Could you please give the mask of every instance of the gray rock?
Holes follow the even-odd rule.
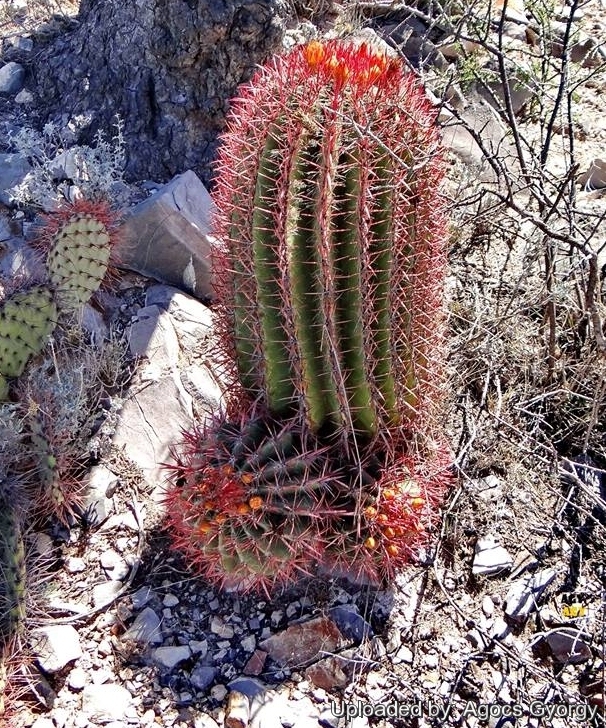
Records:
[[[207,714],[198,713],[194,718],[194,728],[219,728],[219,727],[215,720]]]
[[[486,537],[478,539],[475,548],[475,554],[472,567],[472,573],[475,575],[492,576],[511,569],[513,562],[513,558],[505,548],[499,545],[491,535]]]
[[[403,663],[412,664],[414,657],[413,653],[411,649],[405,645],[402,645],[398,650],[392,659],[395,664]]]
[[[228,687],[230,690],[239,692],[245,695],[252,700],[255,696],[263,694],[267,688],[265,684],[255,678],[244,676],[239,676],[228,683]]]
[[[136,206],[122,226],[122,234],[125,242],[118,251],[121,265],[163,282],[174,285],[200,298],[213,297],[210,279],[211,265],[210,258],[212,243],[210,238],[209,216],[212,210],[212,201],[206,189],[194,172],[186,171],[162,187],[148,199]]]
[[[256,696],[251,704],[251,716],[249,728],[277,728],[283,724],[282,720],[291,714],[291,710],[288,698],[283,694],[274,690],[270,690]]]
[[[497,154],[507,156],[511,167],[515,169],[516,162],[515,151],[507,137],[507,130],[494,109],[483,99],[478,94],[468,93],[466,108],[459,112],[460,121],[450,114],[443,125],[443,143],[450,151],[477,174],[478,181],[485,182],[495,181],[495,173],[490,167],[482,148],[490,155]],[[478,142],[475,135],[480,137],[482,146]]]
[[[85,687],[82,694],[82,713],[92,721],[103,724],[117,720],[124,719],[128,710],[133,707],[132,697],[128,690],[120,685],[108,683],[101,684],[90,684]]]
[[[32,93],[26,89],[22,89],[22,90],[18,92],[14,98],[14,103],[23,105],[32,104],[34,101],[34,97]]]
[[[149,363],[145,368],[143,373],[144,378],[160,378],[160,375],[177,367],[179,360],[179,342],[173,325],[169,316],[156,306],[147,306],[139,310],[137,317],[130,325],[128,333],[129,348],[133,355],[146,357]],[[148,370],[153,370],[158,376],[152,377],[145,374]]]
[[[145,586],[138,589],[135,593],[131,595],[131,602],[134,609],[140,609],[144,607],[151,600],[156,596],[152,588],[148,586]]]
[[[529,82],[521,78],[516,78],[515,70],[512,70],[507,81],[509,97],[513,113],[517,116],[523,112],[531,100],[537,96],[537,90]],[[499,112],[506,109],[506,103],[504,85],[499,81],[478,84],[477,93]]]
[[[21,64],[14,62],[10,62],[0,67],[0,94],[4,94],[9,95],[18,93],[22,89],[25,76],[25,69]]]
[[[96,465],[91,468],[88,474],[87,488],[84,502],[84,506],[89,515],[89,519],[96,525],[99,525],[107,519],[113,507],[112,501],[109,496],[119,481],[118,476],[102,465]]]
[[[169,593],[164,596],[163,601],[163,606],[170,608],[174,607],[178,605],[180,601],[178,597],[173,594]]]
[[[86,563],[83,558],[79,557],[75,557],[69,556],[65,563],[65,567],[68,572],[72,574],[84,572],[86,568]]]
[[[164,646],[154,649],[152,653],[152,658],[156,664],[169,669],[172,669],[182,662],[183,662],[191,657],[191,652],[188,646],[184,645],[178,646]]]
[[[225,639],[229,639],[233,637],[234,633],[234,629],[232,625],[227,624],[219,617],[215,615],[212,619],[210,623],[210,629],[212,633],[216,634],[220,637]]]
[[[500,500],[503,494],[503,490],[501,481],[496,475],[489,475],[474,481],[474,486],[476,487],[478,496],[483,500],[489,502]]]
[[[170,314],[182,347],[197,345],[211,334],[212,328],[212,315],[210,309],[200,301],[172,286],[160,285],[150,286],[146,293],[146,306],[157,306]]]
[[[328,708],[321,711],[318,721],[319,725],[323,728],[338,728],[339,722],[339,717],[335,715],[335,711]],[[338,710],[341,710],[340,706]]]
[[[552,569],[548,568],[527,576],[513,583],[508,592],[505,599],[506,604],[505,609],[505,613],[511,618],[518,621],[524,621],[529,615],[529,614],[537,609],[539,599],[546,588],[556,578],[556,572]]]
[[[108,549],[100,555],[100,564],[110,578],[117,581],[122,581],[130,574],[130,568],[123,558],[117,552],[112,549]]]
[[[486,616],[490,618],[494,613],[495,605],[493,599],[489,595],[485,595],[482,601],[482,610]]]
[[[44,267],[41,259],[23,238],[11,235],[11,230],[3,225],[0,231],[0,279],[9,280],[9,279],[44,278]],[[2,194],[0,190],[0,199]]]
[[[10,37],[7,39],[8,43],[11,48],[22,52],[27,53],[32,52],[34,44],[32,39],[28,37],[20,36],[16,37]]]
[[[213,683],[219,670],[215,667],[203,664],[199,661],[194,667],[190,675],[190,683],[198,692],[205,692]]]
[[[44,671],[50,673],[58,672],[68,664],[82,656],[82,650],[78,633],[71,625],[51,625],[32,630],[33,649],[39,664]]]
[[[156,495],[160,495],[165,485],[166,473],[161,464],[170,460],[170,447],[181,440],[183,430],[189,430],[193,423],[193,414],[191,398],[184,390],[175,371],[156,382],[151,382],[138,391],[134,390],[126,400],[120,414],[120,420],[113,438],[114,445],[120,449],[137,465],[141,468],[148,484],[156,489]]]
[[[256,639],[254,635],[247,635],[241,639],[240,643],[240,647],[246,652],[253,653],[256,647]]]
[[[578,177],[578,183],[587,191],[606,188],[606,159],[595,158],[591,162],[589,168]]]
[[[587,643],[590,639],[589,635],[583,633],[576,629],[570,628],[561,628],[547,634],[544,638],[556,661],[565,664],[581,664],[587,661],[591,658],[592,654],[591,650]]]
[[[0,153],[0,201],[9,207],[14,201],[14,196],[10,193],[10,189],[20,183],[31,170],[31,166],[24,155],[14,153],[12,154]]]
[[[116,579],[113,579],[103,583],[93,586],[93,603],[95,607],[98,607],[110,604],[115,598],[122,588],[122,582]]]
[[[32,728],[55,728],[55,724],[51,717],[39,716],[32,725]]]
[[[86,685],[89,681],[89,676],[86,671],[79,667],[75,667],[68,675],[67,682],[70,688],[77,691],[82,690]]]
[[[374,632],[371,626],[359,613],[357,606],[353,605],[340,605],[329,609],[329,616],[337,626],[344,637],[353,640],[357,645],[364,640],[374,636]]]
[[[225,698],[228,693],[227,688],[222,684],[217,684],[211,689],[210,694],[212,698],[218,702],[222,702]]]
[[[126,641],[134,641],[143,644],[155,645],[163,643],[163,638],[160,619],[153,609],[146,607],[137,617],[133,623],[121,638]]]
[[[182,383],[186,390],[192,397],[198,416],[198,417],[203,418],[208,415],[215,415],[222,409],[222,398],[223,394],[215,376],[211,371],[208,366],[201,366],[193,364],[182,369],[180,373]]]

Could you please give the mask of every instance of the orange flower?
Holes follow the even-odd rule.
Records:
[[[312,41],[306,45],[303,51],[306,60],[311,69],[317,69],[323,60],[325,55],[324,45],[317,41]]]
[[[251,512],[249,511],[251,510],[250,506],[246,503],[241,503],[237,505],[236,511],[238,515],[246,515]]]
[[[364,541],[364,545],[367,549],[371,550],[375,548],[376,546],[376,541],[374,537],[370,536]]]

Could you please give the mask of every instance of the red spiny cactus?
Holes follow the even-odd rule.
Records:
[[[228,361],[234,363],[237,377],[253,399],[262,399],[275,416],[288,416],[299,412],[314,432],[344,431],[347,439],[365,443],[377,437],[402,442],[431,423],[441,384],[441,292],[445,258],[443,205],[439,189],[443,173],[433,115],[423,92],[401,62],[363,45],[335,41],[299,47],[260,70],[235,101],[219,155],[214,196],[217,206],[216,229],[221,248],[217,258],[217,290],[220,301],[219,322]]]

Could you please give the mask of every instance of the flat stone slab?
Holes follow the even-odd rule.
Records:
[[[182,440],[182,431],[190,429],[193,423],[192,401],[182,386],[176,371],[159,380],[143,384],[139,389],[133,390],[123,406],[113,440],[116,447],[123,450],[127,457],[140,467],[148,484],[157,490],[158,496],[165,484],[167,472],[161,465],[170,460],[170,447]]]
[[[212,243],[209,222],[213,206],[209,193],[193,171],[189,170],[177,176],[144,201],[135,206],[121,227],[122,241],[119,246],[118,257],[122,266],[162,282],[176,286],[199,298],[212,298],[213,293],[210,280]]]

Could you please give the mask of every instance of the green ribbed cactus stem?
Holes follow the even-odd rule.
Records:
[[[52,432],[45,418],[50,414],[33,407],[26,420],[30,438],[30,448],[33,468],[36,480],[33,508],[38,516],[45,517],[51,515],[67,525],[82,505],[83,484],[72,474],[78,462],[70,451],[70,443],[53,441]]]
[[[0,395],[3,391],[5,398],[8,390],[6,377],[17,377],[21,375],[30,357],[40,352],[55,327],[57,318],[57,310],[52,291],[47,285],[35,285],[28,289],[14,292],[0,304]]]
[[[4,496],[0,500],[0,636],[3,643],[8,642],[11,638],[20,633],[24,623],[26,604],[26,580],[25,553],[19,517],[15,504]]]
[[[252,400],[263,402],[275,417],[291,417],[299,412],[313,433],[343,432],[347,440],[367,444],[379,437],[403,444],[410,439],[410,432],[430,429],[440,398],[442,334],[441,293],[445,262],[445,224],[440,186],[443,175],[435,117],[423,93],[398,59],[391,58],[362,44],[333,41],[299,47],[262,68],[234,102],[218,160],[214,197],[218,211],[215,226],[220,247],[216,288],[219,300],[217,324],[227,357]]]

